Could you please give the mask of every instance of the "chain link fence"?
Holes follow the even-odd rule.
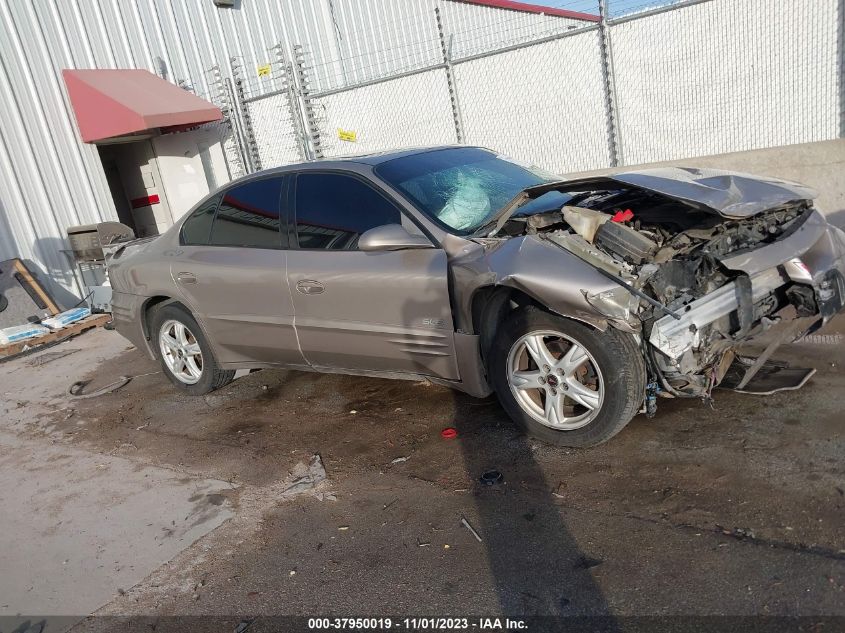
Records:
[[[611,21],[610,28],[623,159],[628,164],[677,159],[836,138],[838,134],[839,103],[841,87],[837,75],[842,53],[836,29],[841,20],[836,0],[746,0],[742,2],[711,0],[637,19]]]
[[[527,160],[556,173],[607,167],[610,163],[603,81],[597,29],[576,32],[541,44],[524,46],[497,55],[480,57],[453,65],[464,127],[464,142],[492,148],[519,159]]]
[[[202,127],[211,131],[220,144],[224,155],[230,180],[246,175],[249,171],[243,152],[244,140],[239,138],[235,125],[235,97],[231,87],[231,82],[227,83],[218,66],[214,66],[205,72],[209,92],[204,94],[195,90],[194,93],[219,107],[224,117],[221,121],[205,124]]]
[[[439,68],[384,82],[376,83],[351,90],[345,90],[324,94],[313,99],[323,155],[329,157],[381,151],[399,147],[409,147],[442,144],[453,144],[458,141],[450,104],[446,72]]]
[[[406,147],[460,143],[485,146],[557,173],[565,173],[838,138],[843,128],[842,0],[681,0],[670,5],[608,17],[604,0],[597,0],[601,20],[574,20],[535,15],[529,20],[517,16],[483,28],[453,29],[460,21],[436,8],[427,18],[430,26],[415,24],[418,41],[386,41],[383,48],[347,46],[346,57],[326,60],[297,46],[290,52],[276,46],[272,62],[250,74],[233,58],[229,126],[239,151],[226,151],[248,171],[314,158],[344,156]]]

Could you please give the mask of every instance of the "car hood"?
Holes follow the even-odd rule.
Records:
[[[778,179],[722,170],[678,167],[667,167],[617,173],[606,178],[617,182],[655,192],[692,205],[699,209],[712,211],[724,217],[733,219],[748,217],[769,209],[789,203],[812,200],[819,194],[813,189],[801,184]]]
[[[748,217],[785,204],[812,200],[818,195],[815,190],[802,184],[776,179],[723,170],[680,167],[665,167],[621,172],[616,174],[545,183],[524,189],[497,213],[491,221],[479,230],[476,234],[492,237],[522,205],[551,191],[575,192],[630,187],[655,193],[683,203],[696,210],[711,212],[728,219],[738,219]]]

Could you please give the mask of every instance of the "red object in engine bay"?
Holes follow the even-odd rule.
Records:
[[[611,221],[619,223],[626,222],[634,218],[634,214],[630,209],[626,209],[623,211],[617,211],[611,219]]]

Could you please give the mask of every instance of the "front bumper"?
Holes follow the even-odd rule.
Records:
[[[753,307],[765,297],[787,286],[802,287],[813,297],[800,316],[821,316],[819,327],[845,308],[845,232],[828,224],[819,211],[813,211],[801,228],[787,238],[753,251],[721,260],[722,264],[746,275],[690,303],[683,311],[680,320],[667,315],[655,322],[649,340],[650,344],[675,362],[688,351],[699,348],[701,329],[744,307],[753,314]]]

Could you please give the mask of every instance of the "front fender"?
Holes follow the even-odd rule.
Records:
[[[519,290],[556,313],[585,323],[604,331],[608,325],[607,319],[586,302],[584,291],[594,293],[614,289],[616,284],[599,273],[586,263],[568,251],[530,235],[479,243],[471,242],[450,262],[456,307],[456,325],[461,331],[472,332],[472,305],[474,294],[484,287],[503,286]]]

